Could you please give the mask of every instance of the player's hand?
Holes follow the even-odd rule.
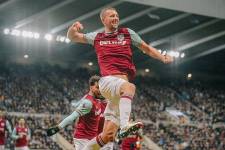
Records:
[[[162,61],[164,62],[162,63],[169,64],[167,63],[171,63],[175,60],[174,59],[173,57],[169,55],[165,55]]]
[[[19,138],[23,138],[25,136],[23,134],[19,134]]]
[[[78,21],[76,22],[70,27],[72,27],[72,31],[73,30],[76,32],[80,32],[78,31],[83,30],[83,25],[79,22]]]
[[[52,127],[46,130],[47,136],[51,136],[55,134],[60,131],[60,128],[57,126],[53,126],[55,127]]]

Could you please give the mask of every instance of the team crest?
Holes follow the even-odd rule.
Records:
[[[124,39],[124,35],[123,34],[119,34],[117,37],[118,41],[123,41]]]

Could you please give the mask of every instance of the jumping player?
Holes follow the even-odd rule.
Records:
[[[132,30],[128,28],[119,28],[119,16],[115,8],[109,7],[110,8],[105,8],[101,11],[100,16],[102,22],[104,26],[104,31],[99,33],[95,32],[87,33],[85,34],[81,32],[83,25],[79,22],[75,22],[68,30],[67,36],[70,40],[74,42],[90,44],[94,46],[95,48],[102,77],[99,82],[99,88],[101,93],[105,98],[110,100],[106,108],[105,113],[105,119],[106,119],[104,127],[103,132],[91,141],[88,144],[85,149],[89,149],[94,145],[98,144],[100,147],[104,145],[109,142],[114,140],[116,133],[120,125],[121,129],[119,135],[120,138],[126,137],[130,132],[137,130],[143,126],[142,122],[129,123],[129,118],[131,111],[131,103],[135,93],[135,85],[130,82],[134,79],[136,69],[135,71],[135,66],[132,60],[132,52],[131,45],[136,46],[146,54],[165,63],[169,63],[173,61],[173,58],[168,55],[162,55],[154,48],[147,44]]]

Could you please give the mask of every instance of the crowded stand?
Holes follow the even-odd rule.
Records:
[[[139,81],[135,81],[137,86],[137,92],[133,102],[132,109],[137,119],[151,122],[145,124],[143,133],[163,149],[193,149],[220,150],[225,149],[225,128],[224,124],[225,120],[225,106],[224,102],[225,98],[225,93],[224,88],[211,88],[202,84],[174,84],[171,80],[171,84],[167,85],[157,82],[141,82],[141,76]],[[78,100],[87,92],[88,86],[88,78],[94,73],[84,69],[73,71],[56,66],[40,65],[32,65],[26,66],[14,65],[10,65],[0,73],[0,101],[1,107],[7,110],[7,118],[13,127],[16,125],[20,113],[25,120],[27,125],[31,131],[31,137],[29,144],[29,149],[61,149],[52,139],[46,136],[45,129],[57,123],[66,115],[71,114],[71,102]],[[189,120],[177,124],[173,124],[173,120],[166,110],[172,108],[183,113]],[[71,125],[59,132],[72,144],[72,138],[73,126]],[[8,135],[6,147],[11,148],[15,142]],[[38,118],[30,114],[42,114]],[[143,149],[147,149],[146,145]],[[16,116],[12,114],[17,113]]]

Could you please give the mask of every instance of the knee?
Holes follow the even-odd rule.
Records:
[[[136,88],[137,87],[133,84],[128,82],[124,84],[121,89],[121,95],[126,94],[134,96]]]
[[[112,131],[106,131],[108,132],[103,132],[101,136],[103,141],[105,142],[103,143],[113,142],[115,138],[115,133]]]

